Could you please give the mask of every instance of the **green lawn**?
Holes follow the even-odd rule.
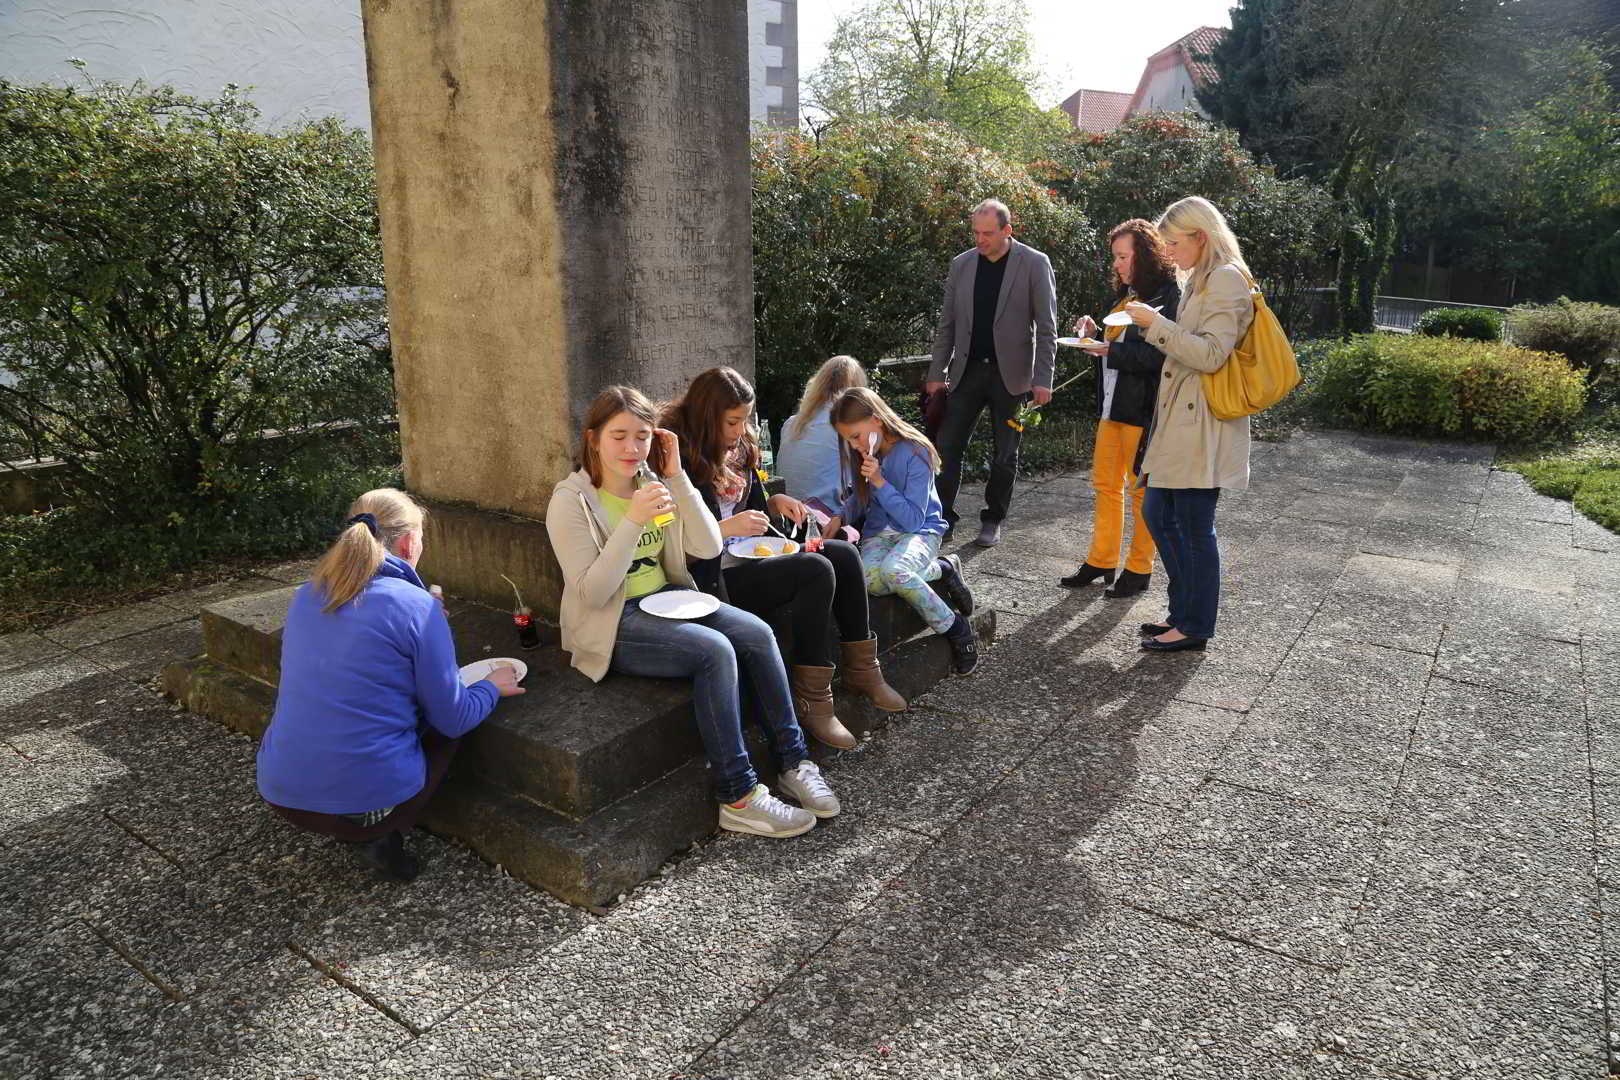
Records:
[[[1534,488],[1543,495],[1572,501],[1576,509],[1610,530],[1620,534],[1620,410],[1611,408],[1584,427],[1573,445],[1515,454],[1503,464],[1524,475]]]

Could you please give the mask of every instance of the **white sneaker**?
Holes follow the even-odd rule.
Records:
[[[825,780],[817,764],[807,757],[798,766],[779,775],[779,787],[787,794],[795,798],[803,808],[818,818],[828,818],[836,816],[841,812],[841,804]]]
[[[778,799],[762,784],[757,784],[740,808],[726,803],[721,804],[719,814],[719,827],[726,830],[776,838],[786,838],[801,835],[814,827],[817,819],[810,811],[790,806]]]

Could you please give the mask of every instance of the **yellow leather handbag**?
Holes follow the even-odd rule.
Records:
[[[1202,375],[1206,400],[1214,416],[1223,421],[1257,413],[1282,400],[1300,381],[1300,374],[1294,354],[1283,329],[1251,278],[1250,283],[1254,305],[1253,319],[1247,332],[1237,344],[1228,362],[1215,372]]]

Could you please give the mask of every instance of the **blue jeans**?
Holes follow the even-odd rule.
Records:
[[[759,781],[744,744],[741,720],[739,674],[745,676],[759,704],[779,771],[792,769],[809,756],[804,736],[796,718],[783,662],[770,626],[756,616],[726,604],[698,620],[672,620],[645,613],[635,599],[625,601],[612,660],[613,669],[635,676],[689,678],[693,680],[693,707],[717,797],[723,802],[736,802],[747,796]]]
[[[1148,487],[1143,505],[1142,516],[1159,551],[1168,578],[1169,606],[1168,623],[1188,637],[1206,639],[1214,636],[1220,589],[1220,557],[1214,522],[1220,488],[1173,489]]]

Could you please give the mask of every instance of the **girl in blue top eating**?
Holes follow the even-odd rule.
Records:
[[[874,391],[864,387],[849,387],[836,398],[831,409],[831,421],[844,445],[852,489],[826,530],[830,534],[849,521],[861,531],[860,549],[869,593],[877,595],[899,594],[913,606],[935,632],[944,635],[952,648],[954,672],[967,676],[978,663],[975,637],[967,618],[973,611],[973,599],[962,577],[957,555],[938,558],[939,547],[947,526],[934,480],[942,464],[938,453],[926,436],[898,416]],[[938,579],[950,601],[949,605],[927,583]]]
[[[414,569],[423,551],[424,510],[405,493],[385,487],[368,492],[355,500],[339,537],[318,563],[312,580],[296,590],[285,621],[276,707],[257,754],[258,790],[275,811],[299,827],[367,846],[366,855],[386,877],[408,881],[420,870],[417,860],[404,849],[403,839],[444,776],[460,737],[486,719],[500,697],[524,693],[509,666],[466,688],[461,683],[449,626],[441,602],[427,590]]]

